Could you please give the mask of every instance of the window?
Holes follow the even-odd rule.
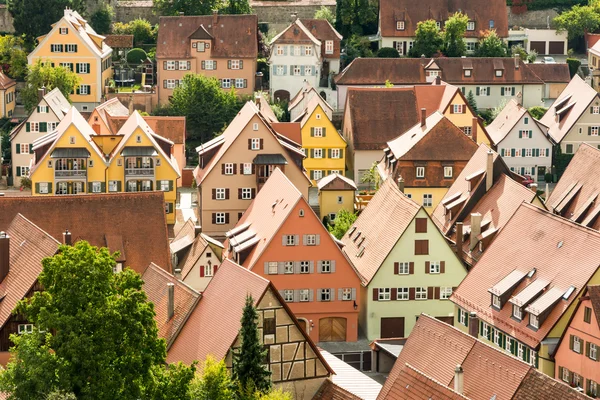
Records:
[[[63,45],[61,44],[51,44],[51,52],[62,52],[63,50]]]
[[[216,68],[215,61],[213,60],[205,60],[204,62],[204,66],[206,70],[215,70]]]
[[[512,312],[513,317],[518,319],[521,320],[522,318],[522,311],[521,307],[518,306],[513,304],[513,314]]]
[[[532,157],[532,149],[530,148],[526,149],[525,150],[525,157]]]
[[[235,88],[244,88],[245,86],[245,79],[243,78],[236,78],[235,81]]]
[[[304,50],[305,56],[311,56],[312,54],[312,46],[304,46]]]
[[[489,23],[489,29],[493,29],[494,27],[494,20],[490,20]]]
[[[592,106],[591,109],[591,113],[594,114],[600,114],[600,106]]]
[[[565,382],[570,383],[570,373],[568,369],[566,368],[561,369],[563,370],[561,379]]]
[[[440,290],[440,299],[445,300],[449,299],[453,292],[452,289],[452,287],[441,287]]]
[[[494,330],[494,344],[498,345],[496,346],[501,346],[502,342],[502,334],[500,331],[496,330]]]
[[[502,77],[503,75],[503,70],[499,69],[495,70],[495,76],[498,77]]]
[[[397,21],[396,25],[396,29],[399,30],[405,30],[405,21]]]
[[[352,300],[352,288],[343,288],[342,291],[342,299],[343,301],[347,301]]]
[[[109,183],[108,188],[109,186],[109,192],[117,192],[118,190],[119,181],[111,180]]]
[[[277,65],[276,69],[277,73],[275,74],[280,75],[285,75],[285,69],[283,65]]]
[[[472,71],[471,69],[465,69],[464,72],[464,76],[467,77],[471,77]]]
[[[444,178],[452,178],[453,176],[453,167],[451,166],[445,166],[444,169]]]
[[[329,260],[324,260],[322,261],[321,262],[321,269],[322,273],[331,273],[331,261]]]
[[[398,274],[403,275],[409,274],[410,268],[410,263],[408,262],[399,262],[398,265]]]
[[[396,300],[401,300],[406,301],[404,300],[409,300],[409,288],[405,287],[403,288],[397,288],[397,296]]]
[[[318,180],[322,178],[323,174],[323,171],[321,170],[314,170],[313,173],[313,178],[314,180]]]
[[[428,240],[415,240],[415,255],[428,255],[429,253],[428,248],[429,248],[428,244]]]
[[[226,89],[231,88],[231,79],[227,78],[223,78],[221,81],[221,87]]]
[[[399,55],[404,55],[404,49],[403,42],[399,41],[397,42],[395,42],[395,49],[398,51]]]
[[[166,70],[174,70],[176,69],[176,65],[177,61],[167,61],[166,64]]]
[[[313,130],[313,136],[316,137],[322,137],[322,127],[314,127]]]
[[[29,175],[30,170],[29,166],[20,166],[21,176],[28,177]]]
[[[296,245],[295,236],[293,235],[285,235],[285,239],[286,246],[292,246]]]
[[[528,117],[525,117],[524,120],[524,124],[526,124],[527,125],[529,120]]]
[[[29,334],[33,332],[33,324],[19,324],[18,327],[18,334]]]
[[[466,127],[461,127],[461,129],[466,135],[471,136],[472,134],[472,127],[470,126],[464,126]]]
[[[286,261],[284,264],[284,273],[287,274],[293,274],[294,272],[294,263],[291,261]]]
[[[328,54],[333,54],[334,46],[333,40],[326,40],[325,45],[325,53]]]
[[[276,48],[276,54],[279,55],[284,55],[284,46],[280,45],[277,45]]]
[[[573,343],[572,350],[577,353],[581,354],[581,340],[580,338],[576,336],[572,336],[573,338]]]
[[[67,182],[59,182],[58,181],[56,194],[67,194],[68,185]]]
[[[425,167],[416,167],[416,178],[424,178],[425,176]]]
[[[492,306],[498,309],[501,309],[501,302],[500,297],[496,295],[492,295]]]
[[[581,388],[582,386],[582,378],[579,374],[575,373],[573,373],[573,380],[572,385],[577,388]]]
[[[89,74],[90,72],[90,64],[88,63],[77,63],[77,69],[78,73],[85,74]]]
[[[432,274],[439,274],[441,270],[440,269],[440,262],[438,261],[434,261],[436,262],[430,262],[429,267],[429,273]]]
[[[78,89],[78,94],[81,95],[89,95],[91,90],[90,89],[90,85],[80,85]]]
[[[278,263],[276,262],[268,262],[268,273],[271,274],[277,274],[278,272]]]
[[[589,307],[585,307],[584,310],[584,322],[589,324],[590,322],[591,324],[591,308]]]
[[[243,174],[246,175],[251,175],[252,173],[252,164],[250,163],[244,163],[243,166]]]
[[[306,245],[309,246],[315,246],[316,244],[316,235],[314,234],[308,234],[310,235],[306,235]]]
[[[468,326],[468,317],[467,312],[461,309],[459,309],[458,312],[458,319],[460,324],[464,326]]]
[[[62,35],[67,35],[68,33],[68,28],[59,28],[59,34]]]
[[[343,204],[343,196],[337,196],[337,204]]]
[[[224,169],[225,175],[233,175],[234,164],[232,163],[225,163]]]
[[[566,154],[573,154],[573,144],[566,144]]]
[[[305,274],[311,273],[310,272],[310,262],[308,261],[301,261],[300,264],[300,273]]]
[[[73,71],[73,64],[71,63],[59,63],[60,67],[62,67],[69,70],[69,71]]]
[[[293,68],[293,75],[298,76],[302,75],[301,74],[301,66],[297,65],[294,65]]]
[[[296,56],[300,56],[301,54],[301,46],[293,46],[294,51],[294,55]]]
[[[514,88],[509,86],[503,88],[504,95],[509,97],[513,95],[512,94]]]
[[[590,135],[593,136],[598,136],[599,131],[599,127],[597,126],[592,126],[590,130]]]
[[[293,290],[286,289],[285,291],[284,289],[284,301],[290,303],[288,302],[293,302],[293,294],[294,294]]]
[[[474,52],[476,49],[476,42],[466,42],[466,48],[468,52]],[[468,76],[472,76],[470,74],[470,72]],[[465,76],[467,76],[466,74]]]
[[[247,200],[252,199],[252,189],[250,188],[242,188],[241,191],[241,197],[243,200]]]
[[[187,69],[188,62],[186,61],[179,61],[178,69],[181,70],[187,70],[188,68]]]
[[[530,314],[529,317],[529,323],[533,328],[538,329],[539,327],[539,320],[538,316],[534,315],[535,314]]]
[[[20,154],[28,154],[29,152],[30,145],[28,144],[18,144],[18,145],[20,148]]]
[[[214,270],[212,265],[209,264],[204,267],[204,276],[207,277],[212,277],[214,273]]]
[[[312,66],[307,66],[309,65],[305,66],[305,75],[312,75]]]
[[[264,318],[263,323],[263,331],[264,335],[274,335],[276,331],[276,322],[274,316],[270,318]]]
[[[218,200],[225,200],[226,198],[226,192],[225,188],[216,188],[215,191],[215,199]]]
[[[482,325],[482,329],[481,336],[486,337],[484,338],[489,338],[490,328],[490,327],[487,323],[483,322]]]
[[[436,70],[430,70],[432,71],[428,71],[428,76],[431,77],[436,77],[440,75],[440,71]]]
[[[223,212],[217,212],[216,215],[216,224],[225,224],[225,213]]]
[[[321,301],[331,301],[331,289],[321,289]]]
[[[389,301],[391,298],[391,289],[389,288],[379,288],[378,291],[378,300],[381,301]]]
[[[464,107],[464,105],[460,104],[454,104],[453,107],[453,113],[459,113],[457,114],[463,113]]]
[[[424,287],[416,287],[415,290],[415,299],[418,300],[427,300],[427,289]]]
[[[440,21],[436,21],[436,27],[439,29],[441,29],[441,23]]]
[[[48,106],[38,106],[38,112],[41,113],[48,113]]]
[[[39,186],[39,193],[42,194],[47,194],[49,193],[49,189],[48,184],[47,182],[42,182],[38,184]]]
[[[30,131],[33,132],[39,132],[39,122],[31,122],[30,125]],[[24,151],[27,153],[28,153],[28,151]]]
[[[308,302],[309,300],[309,289],[301,289],[299,292],[299,301],[302,302]]]
[[[426,207],[432,207],[432,194],[423,194],[423,206]]]
[[[592,397],[597,397],[598,395],[598,389],[596,381],[588,380],[588,395]]]
[[[597,360],[598,349],[597,345],[593,343],[589,343],[589,358],[595,360]]]
[[[167,79],[166,82],[166,88],[169,89],[174,89],[176,85],[176,80],[174,79]]]
[[[161,180],[159,186],[159,190],[168,192],[169,190],[170,192],[170,181],[166,180]]]
[[[315,148],[317,149],[313,149],[313,158],[322,158],[323,152],[324,151],[320,148]]]
[[[478,91],[480,96],[487,96],[489,95],[488,88],[486,87],[479,87],[479,89]]]
[[[101,182],[92,182],[92,193],[100,193],[101,191]]]
[[[468,21],[467,26],[467,31],[474,31],[475,29],[475,22],[473,21]]]
[[[321,114],[319,113],[318,112],[315,116],[317,120],[320,120],[321,118]]]

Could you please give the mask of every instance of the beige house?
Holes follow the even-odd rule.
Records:
[[[15,97],[16,81],[12,79],[7,76],[0,70],[0,118],[11,118],[13,114],[15,107],[16,102]]]
[[[199,74],[218,78],[221,86],[225,90],[235,89],[236,93],[243,95],[253,94],[255,86],[256,60],[258,53],[258,41],[257,36],[258,20],[256,15],[220,15],[215,12],[212,16],[188,16],[160,17],[156,56],[159,105],[167,104],[175,89],[186,74]]]
[[[196,148],[199,156],[199,164],[194,173],[199,192],[200,224],[205,234],[217,238],[223,238],[226,232],[233,228],[246,210],[275,168],[280,168],[306,199],[308,196],[308,188],[312,185],[303,170],[302,164],[304,154],[298,145],[274,131],[254,102],[247,102],[243,108],[220,136]]]
[[[21,182],[21,178],[28,176],[31,162],[33,155],[32,145],[34,141],[51,132],[55,129],[71,107],[69,102],[60,91],[57,87],[46,94],[43,88],[38,91],[39,99],[38,106],[33,110],[26,120],[13,129],[10,136],[11,148],[13,185],[20,188]]]

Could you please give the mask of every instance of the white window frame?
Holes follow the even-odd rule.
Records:
[[[501,69],[496,69],[495,72],[495,76],[498,77],[502,77],[503,75],[503,70]]]
[[[223,78],[221,81],[221,87],[225,89],[227,89],[231,88],[231,79],[229,78]]]
[[[322,170],[314,170],[313,173],[314,180],[318,180],[322,178],[323,174]]]
[[[594,343],[590,343],[589,352],[589,358],[593,360],[597,360],[598,354],[598,346]]]
[[[277,45],[276,48],[276,55],[284,55],[284,46],[280,45]]]
[[[294,291],[289,289],[285,289],[283,292],[284,296],[284,301],[288,303],[291,302],[293,302],[294,296]]]
[[[225,175],[232,175],[234,174],[233,169],[234,171],[234,164],[232,163],[225,163],[225,165],[224,169]]]
[[[489,332],[490,327],[487,323],[483,322],[482,325],[482,329],[481,336],[485,337],[487,339]]]
[[[178,80],[172,79],[166,79],[166,88],[169,89],[174,89],[176,86],[176,81]]]
[[[216,188],[215,191],[215,199],[218,200],[225,200],[226,198],[226,189],[224,188]]]
[[[30,132],[39,132],[39,122],[30,122]],[[30,150],[25,151],[28,153],[29,151]],[[28,147],[28,144],[27,145]]]
[[[492,295],[492,304],[495,308],[500,309],[501,309],[501,302],[500,297],[496,295]]]
[[[600,114],[600,106],[592,106],[592,114]]]
[[[396,21],[396,30],[401,31],[405,30],[405,21],[401,20],[403,21]]]
[[[282,65],[277,65],[276,70],[276,75],[283,75],[285,74],[284,70],[284,66]]]
[[[432,207],[433,201],[433,195],[431,194],[426,193],[424,194],[423,195],[423,206],[426,207]]]
[[[504,87],[504,96],[507,97],[512,97],[512,91],[513,87],[511,86],[506,86],[508,87]]]
[[[457,114],[461,114],[463,111],[464,104],[453,104],[453,113]]]
[[[300,56],[302,53],[302,46],[298,45],[297,46],[293,46],[294,54],[294,56]]]
[[[62,52],[63,50],[63,48],[61,44],[51,44],[51,52]]]
[[[316,246],[316,234],[310,234],[306,235],[306,245],[309,246]]]
[[[242,192],[241,194],[242,200],[248,200],[252,199],[252,188],[242,188]]]
[[[59,28],[59,34],[62,35],[67,35],[68,33],[68,28],[66,27],[63,27]]]
[[[461,309],[459,309],[458,312],[458,319],[460,324],[464,326],[466,326],[467,322],[467,312]]]
[[[260,150],[260,138],[251,138],[251,150]]]
[[[501,333],[498,329],[494,330],[494,336],[493,341],[495,345],[500,346],[501,346]]]
[[[429,269],[429,273],[432,274],[440,274],[441,272],[441,263],[438,261],[430,261]]]
[[[321,263],[321,272],[324,273],[331,273],[331,261],[329,260],[322,260]]]
[[[301,66],[299,65],[294,65],[293,68],[293,75],[296,76],[300,76],[301,74]]]
[[[185,70],[183,71],[187,70],[187,61],[178,61],[178,64],[179,70]]]
[[[177,61],[169,60],[171,61],[167,61],[166,68],[167,66],[166,70],[171,71],[177,70],[176,69],[176,65]]]
[[[20,154],[29,154],[30,144],[25,143],[17,144],[20,148]]]
[[[487,91],[487,87],[480,87],[479,96],[489,96],[488,89]]]
[[[77,45],[75,44],[65,44],[64,48],[66,53],[76,53]]]
[[[92,193],[101,193],[101,182],[92,182]]]
[[[42,113],[48,113],[48,106],[46,105],[42,105],[40,106],[39,107],[39,111],[37,112]]]
[[[327,288],[325,289],[321,289],[321,291],[320,296],[321,296],[320,300],[324,302],[332,301],[331,300],[331,295],[332,297],[331,289]]]
[[[268,274],[271,275],[276,275],[278,272],[278,262],[274,261],[270,261],[272,262],[268,262]]]
[[[467,26],[467,31],[474,31],[475,29],[475,21],[468,21]]]
[[[561,379],[565,382],[570,383],[569,380],[570,372],[567,368],[563,368],[563,373]]]
[[[286,246],[295,246],[295,236],[293,235],[286,235]]]
[[[427,300],[427,288],[423,287],[416,287],[415,290],[415,300]]]
[[[599,135],[600,127],[598,126],[592,126],[591,129],[591,136],[597,136]]]
[[[333,40],[326,40],[325,43],[325,54],[333,54],[334,50],[334,44]]]
[[[33,324],[18,324],[18,334],[31,334],[33,331]]]
[[[416,168],[416,177],[417,179],[421,179],[425,177],[425,167],[419,166],[417,167]]]
[[[207,277],[212,277],[214,274],[214,269],[212,265],[209,264],[204,267],[204,276]]]
[[[235,88],[244,88],[244,78],[236,78],[235,81]]]
[[[448,300],[451,296],[453,292],[452,287],[441,287],[440,290],[440,299],[443,300]]]
[[[574,336],[573,339],[573,351],[577,353],[581,354],[581,338],[577,337],[579,336]]]
[[[313,129],[313,133],[314,137],[322,137],[322,127],[314,127]]]
[[[513,303],[512,311],[512,315],[513,317],[519,319],[517,320],[522,320],[523,314],[522,308],[514,304]]]
[[[49,187],[48,182],[40,182],[39,185],[39,193],[42,194],[48,194],[49,192]]]
[[[284,273],[287,274],[293,274],[294,272],[294,262],[292,261],[288,261],[284,262]]]
[[[300,273],[303,274],[309,274],[310,272],[310,261],[300,261]]]
[[[515,340],[512,338],[508,336],[506,336],[505,343],[505,349],[507,352],[511,352],[512,346],[512,344]]]
[[[313,148],[313,158],[318,159],[324,158],[323,157],[323,149],[319,148],[315,148],[314,150]]]
[[[410,289],[407,287],[400,287],[402,288],[397,288],[397,296],[396,300],[407,301],[409,300],[409,295]]]
[[[398,270],[398,274],[401,275],[408,275],[410,272],[410,262],[399,262]]]
[[[340,149],[331,149],[331,158],[334,159],[339,159],[341,158],[340,153]]]
[[[307,45],[305,46],[304,47],[304,55],[307,56],[312,56],[312,47],[311,45]]]
[[[304,74],[305,76],[309,76],[313,74],[313,69],[312,71],[313,67],[310,65],[306,65],[305,68]]]
[[[534,328],[538,329],[539,327],[539,317],[535,315],[530,313],[529,316],[529,324]]]
[[[225,213],[223,212],[217,212],[216,214],[216,218],[215,220],[217,225],[224,225],[225,223]]]
[[[352,288],[343,288],[342,291],[342,300],[344,301],[348,301],[352,300]]]
[[[244,163],[243,166],[243,175],[251,175],[252,173],[252,163]]]
[[[302,302],[309,302],[310,300],[309,289],[300,289],[299,292],[299,301]]]
[[[378,301],[390,301],[391,299],[391,289],[389,288],[379,288],[378,291]]]
[[[78,69],[80,74],[89,74],[90,72],[90,64],[88,63],[77,63],[78,65]]]
[[[109,192],[117,192],[118,190],[118,181],[116,180],[109,180],[108,189]]]
[[[466,48],[468,52],[472,52],[476,50],[476,42],[472,42],[468,41],[467,43],[466,41]],[[468,76],[471,76],[471,72],[470,71]],[[466,73],[465,76],[467,76]]]
[[[453,167],[451,166],[444,166],[444,178],[448,179],[453,177]]]
[[[214,60],[205,60],[204,64],[205,70],[214,70],[215,68]]]
[[[79,86],[79,95],[89,95],[91,91],[91,86],[89,85],[83,84]]]

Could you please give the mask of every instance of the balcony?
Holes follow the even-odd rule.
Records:
[[[80,178],[85,179],[87,175],[87,170],[83,169],[85,170],[55,170],[55,178]]]
[[[129,176],[150,177],[154,176],[154,169],[153,167],[149,167],[145,168],[141,167],[143,168],[125,168],[125,175],[129,177]]]

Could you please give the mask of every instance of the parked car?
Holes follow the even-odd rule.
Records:
[[[528,187],[535,182],[531,176],[532,175],[524,175],[524,179],[521,183],[525,186]]]
[[[545,56],[544,58],[543,56],[543,63],[550,64],[556,64],[556,62],[554,58],[549,56]]]

